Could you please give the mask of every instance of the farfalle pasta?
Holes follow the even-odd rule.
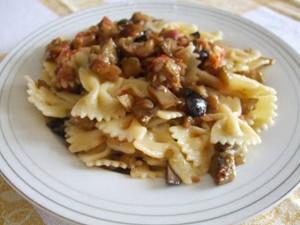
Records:
[[[112,150],[104,144],[103,144],[89,150],[90,151],[83,152],[78,154],[79,159],[89,167],[91,167],[96,164],[95,163],[96,161],[107,158],[110,154],[111,155]]]
[[[112,118],[116,118],[121,117],[125,115],[125,111],[121,104],[111,93],[115,92],[118,88],[118,84],[110,82],[100,82],[100,81],[96,74],[92,73],[92,72],[85,69],[79,69],[79,76],[81,83],[83,87],[87,93],[78,101],[72,109],[71,115],[75,117],[77,116],[82,118],[87,117],[92,120],[95,119],[98,121],[107,120],[111,120]]]
[[[207,131],[203,129],[196,126],[191,126],[187,128],[186,128],[182,126],[171,126],[170,129],[171,135],[176,141],[180,147],[182,152],[186,155],[186,159],[192,162],[194,166],[200,166],[202,161],[201,159],[202,157],[202,153],[206,146],[208,139],[208,135]]]
[[[128,116],[108,121],[97,122],[96,126],[97,128],[110,137],[116,138],[120,140],[121,141],[126,140],[130,142],[141,139],[145,136],[147,132],[147,128],[143,126],[132,116]]]
[[[150,178],[150,179],[162,177],[164,176],[164,170],[157,170],[155,171],[150,169],[148,165],[144,164],[140,165],[139,165],[131,169],[130,174],[132,177],[137,178]]]
[[[29,96],[28,101],[35,105],[39,111],[41,111],[43,115],[50,117],[63,118],[69,115],[70,111],[79,99],[79,96],[71,93],[52,90],[50,88],[46,83],[40,82],[40,85],[35,83],[31,78],[27,77],[26,76],[28,88],[27,92]]]
[[[77,127],[73,125],[69,125],[67,124],[65,129],[65,133],[66,141],[69,145],[69,150],[74,153],[76,152],[87,151],[100,145],[106,141],[105,134],[104,136],[103,132],[98,129],[96,129],[88,130]]]
[[[168,150],[169,146],[169,143],[161,142],[157,141],[152,133],[148,132],[149,133],[145,135],[143,139],[139,140],[135,140],[134,143],[135,148],[139,150],[145,154],[151,157],[156,158],[164,158],[167,150]]]
[[[264,83],[263,69],[275,62],[256,50],[234,48],[222,43],[223,33],[219,31],[213,32],[201,31],[196,25],[179,22],[170,22],[156,19],[150,16],[137,12],[129,19],[124,19],[114,22],[105,17],[97,24],[75,35],[72,40],[55,39],[47,45],[42,65],[43,69],[40,77],[36,82],[26,75],[28,99],[46,118],[47,127],[64,139],[70,153],[76,155],[82,163],[88,167],[98,167],[125,174],[135,178],[151,179],[164,177],[167,184],[172,185],[195,183],[201,181],[201,176],[207,173],[211,175],[216,184],[225,184],[233,180],[237,173],[236,167],[244,162],[248,147],[256,145],[262,142],[259,132],[266,129],[275,122],[277,106],[276,91]]]

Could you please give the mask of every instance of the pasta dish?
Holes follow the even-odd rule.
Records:
[[[28,91],[28,100],[45,116],[47,125],[53,132],[63,138],[69,151],[74,154],[88,167],[99,167],[129,175],[135,178],[151,178],[164,177],[166,183],[171,185],[196,183],[200,181],[202,175],[209,173],[217,185],[225,184],[232,181],[236,175],[236,167],[244,163],[248,147],[261,143],[260,132],[268,128],[274,121],[276,114],[276,91],[264,83],[263,69],[275,61],[264,56],[258,50],[233,48],[222,42],[223,36],[222,32],[207,32],[199,30],[197,26],[180,22],[168,22],[137,12],[129,19],[124,19],[114,22],[105,17],[96,25],[78,33],[71,39],[56,38],[47,45],[43,61],[43,70],[39,79],[35,81],[26,75]]]

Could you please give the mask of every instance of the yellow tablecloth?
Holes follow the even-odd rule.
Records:
[[[0,176],[0,225],[44,225],[44,223],[39,215],[30,203],[29,203],[21,197],[5,183],[5,182]],[[300,20],[300,0],[287,0],[283,1],[275,0],[255,0],[251,1],[243,0],[195,0],[195,2],[217,7],[235,13],[240,14],[257,8],[261,6],[269,7],[273,10],[278,12],[295,20]],[[242,224],[243,225],[300,225],[300,188],[299,188],[278,205],[272,209]],[[91,7],[102,4],[104,0],[41,0],[42,3],[59,15],[63,16],[82,9]],[[0,61],[4,56],[4,54],[0,54]]]

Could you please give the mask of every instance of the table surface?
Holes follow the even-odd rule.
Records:
[[[3,30],[0,34],[0,60],[20,41],[28,34],[43,25],[55,19],[83,9],[100,5],[104,3],[116,2],[116,0],[26,0],[19,1],[14,0],[0,0],[0,26]],[[300,0],[207,0],[194,0],[194,2],[212,6],[238,14],[251,20],[265,27],[277,35],[289,44],[300,54]],[[56,218],[51,215],[36,208],[20,196],[0,177],[0,224],[11,225],[65,225],[67,223]],[[243,225],[300,225],[300,188],[298,188],[282,202],[273,208],[241,224]]]

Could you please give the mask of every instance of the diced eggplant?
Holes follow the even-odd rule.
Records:
[[[137,12],[133,13],[133,14],[131,18],[131,22],[132,21],[135,23],[139,23],[143,22],[144,23],[152,20],[153,19],[149,16],[140,12]]]
[[[65,90],[73,92],[72,90],[76,90],[78,85],[78,75],[76,70],[74,66],[70,63],[65,63],[63,64],[59,64],[56,69],[55,72],[57,80],[57,85],[59,89]]]
[[[230,78],[230,75],[228,70],[224,67],[223,67],[219,69],[217,73],[217,76],[220,80],[222,84],[222,85],[227,86],[228,86]]]
[[[213,155],[209,171],[214,180],[214,182],[218,185],[222,185],[230,182],[233,181],[236,175],[236,171],[235,160],[234,154],[230,151],[225,151],[223,152],[217,152]]]
[[[82,31],[84,32],[80,32],[76,35],[71,44],[72,48],[77,49],[84,47],[85,47],[97,44],[97,34],[96,32],[88,31]]]
[[[144,32],[144,26],[143,26],[140,24],[139,24],[130,23],[126,24],[121,27],[121,31],[120,35],[123,37],[131,37],[135,39],[136,38],[140,37]]]
[[[219,97],[217,95],[213,94],[209,95],[206,99],[208,104],[208,111],[212,113],[214,113],[218,111],[220,103],[219,101]]]
[[[121,63],[122,71],[123,71],[123,75],[127,78],[131,77],[135,77],[139,75],[142,71],[141,64],[139,58],[135,57],[127,57],[129,58],[124,58]]]
[[[167,165],[166,167],[165,178],[167,184],[170,185],[177,185],[181,184],[181,179],[178,177],[170,166],[171,165]]]
[[[145,58],[151,55],[155,52],[155,43],[153,39],[150,39],[144,42],[132,42],[135,41],[131,38],[121,38],[119,42],[120,46],[126,53],[130,55],[135,56],[142,58]]]
[[[172,60],[167,60],[162,71],[167,80],[167,84],[172,90],[176,90],[178,91],[181,87],[182,89],[181,79],[181,75],[183,72],[181,71],[185,70],[173,60],[171,59]]]
[[[122,26],[130,23],[130,20],[129,20],[125,18],[120,20],[117,22],[118,27],[119,26]]]
[[[117,65],[106,63],[100,54],[99,57],[92,60],[91,61],[90,65],[90,69],[94,72],[102,79],[114,82],[118,79],[122,72],[120,68]]]
[[[229,152],[234,155],[235,165],[237,166],[245,163],[246,157],[245,150],[242,146],[236,145],[231,145],[227,144],[223,145],[224,144],[217,143],[215,146],[215,150],[218,152]]]
[[[224,152],[228,150],[233,150],[237,148],[238,147],[237,145],[223,144],[222,144],[218,142],[218,143],[215,144],[214,149],[218,152]]]
[[[103,18],[98,25],[99,32],[98,30],[99,40],[100,42],[113,37],[118,33],[118,29],[116,24],[111,21],[108,17],[104,16]]]
[[[47,126],[51,129],[51,131],[59,136],[64,138],[65,134],[65,119],[57,118],[52,118],[47,122]]]
[[[129,175],[130,173],[130,169],[126,168],[127,169],[119,168],[113,168],[112,170],[118,173],[125,174],[125,175]]]
[[[200,32],[198,31],[195,32],[190,34],[192,38],[197,39],[199,39],[201,36]]]
[[[156,110],[154,103],[148,98],[142,98],[137,100],[133,103],[132,110],[131,108],[132,112],[138,121],[142,123],[143,124],[147,124],[150,120],[155,114]]]
[[[46,83],[47,82],[41,79],[38,79],[36,84],[38,88],[44,87],[45,88],[49,89],[50,88],[48,84]]]
[[[70,42],[65,40],[59,39],[61,38],[57,38],[53,40],[47,45],[45,57],[47,61],[56,62],[56,60],[61,53],[70,50]]]

